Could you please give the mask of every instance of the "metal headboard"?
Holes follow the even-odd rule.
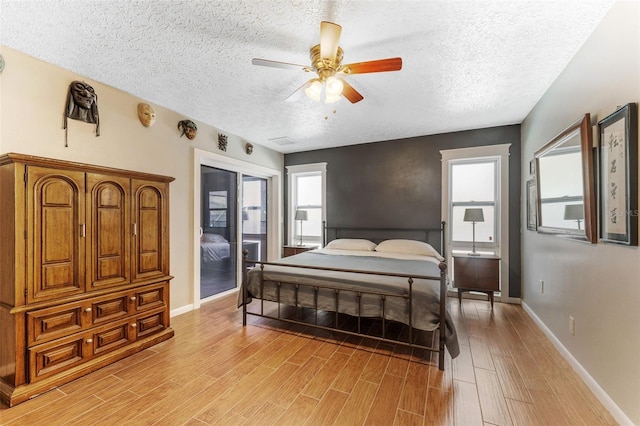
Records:
[[[440,228],[378,228],[358,227],[328,226],[323,220],[323,248],[329,242],[335,239],[344,238],[362,238],[367,239],[377,244],[384,240],[391,239],[411,239],[426,242],[435,248],[440,249],[440,253],[444,256],[445,250],[445,222],[442,220]]]

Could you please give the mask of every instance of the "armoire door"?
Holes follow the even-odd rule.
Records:
[[[86,233],[85,214],[85,176],[83,172],[64,171],[33,166],[28,166],[27,173],[27,302],[31,303],[85,292],[85,237]]]
[[[131,192],[133,200],[132,217],[133,236],[132,255],[132,281],[136,282],[155,277],[168,275],[169,237],[167,229],[168,207],[167,184],[160,182],[133,179],[131,185]]]
[[[124,177],[89,173],[86,178],[87,192],[86,208],[87,218],[87,263],[86,267],[87,277],[87,290],[96,290],[130,283],[130,256],[132,227],[130,217],[131,208],[130,197],[130,178]]]

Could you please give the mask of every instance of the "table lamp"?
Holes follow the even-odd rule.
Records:
[[[473,238],[472,253],[469,254],[472,256],[479,256],[480,254],[476,252],[475,245],[475,226],[476,222],[484,222],[483,209],[481,208],[466,208],[463,220],[465,222],[472,222],[473,228]]]
[[[297,210],[295,214],[295,220],[301,221],[300,222],[300,241],[298,245],[301,246],[303,245],[302,238],[302,221],[306,221],[308,218],[307,211],[305,210]]]
[[[573,220],[577,221],[578,229],[579,230],[581,229],[580,224],[584,217],[584,211],[583,204],[574,204],[572,205],[565,205],[564,214],[564,220]]]

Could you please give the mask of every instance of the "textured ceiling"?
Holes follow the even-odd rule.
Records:
[[[298,0],[142,1],[0,0],[0,43],[40,59],[96,80],[244,139],[285,153],[509,124],[520,123],[560,73],[613,4],[613,0],[502,1],[492,0],[447,1],[361,0],[318,1]],[[312,76],[301,71],[252,66],[253,57],[309,65],[309,48],[318,43],[321,20],[333,21],[343,26],[340,45],[344,50],[344,63],[400,56],[403,60],[402,71],[348,76],[347,81],[364,96],[364,100],[354,105],[344,99],[328,106],[301,96],[293,102],[284,100]],[[295,143],[280,146],[269,139],[286,138]]]

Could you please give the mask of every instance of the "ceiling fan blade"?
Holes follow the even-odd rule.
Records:
[[[380,72],[397,71],[402,69],[402,58],[396,57],[397,58],[392,58],[347,64],[342,66],[339,71],[348,74],[359,74]]]
[[[310,86],[315,79],[311,79],[305,83],[293,92],[286,98],[285,97],[285,101],[290,102],[298,100],[306,88]]]
[[[341,26],[337,24],[326,21],[322,21],[320,31],[320,51],[322,59],[327,59],[334,61],[337,53],[341,32]]]
[[[301,69],[305,71],[312,71],[308,66],[276,61],[256,58],[252,58],[252,64],[254,65],[286,69]]]
[[[342,95],[348,100],[352,103],[356,103],[362,100],[363,100],[363,96],[357,91],[349,84],[343,79],[340,79],[343,85],[343,88]]]

